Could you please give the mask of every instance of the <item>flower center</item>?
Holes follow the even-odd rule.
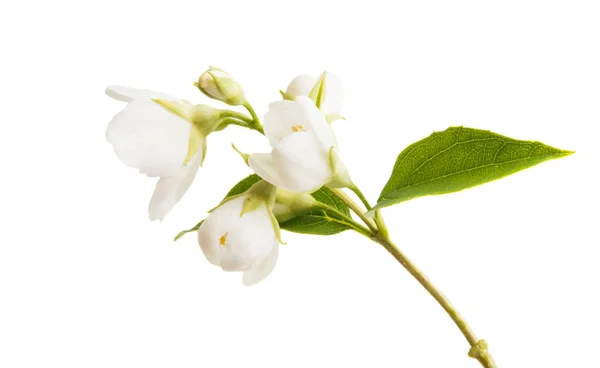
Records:
[[[226,233],[219,238],[219,245],[221,246],[225,246],[226,241],[228,234],[228,232]]]
[[[292,126],[292,128],[291,128],[293,132],[306,131],[308,131],[302,126],[304,125],[294,125],[296,126]]]

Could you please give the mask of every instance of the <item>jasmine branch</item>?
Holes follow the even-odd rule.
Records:
[[[356,203],[340,189],[332,188],[333,193],[351,209],[367,226],[373,234],[377,234],[378,230],[377,226],[373,220],[365,216],[364,213],[367,211],[363,211],[357,203]]]
[[[377,212],[374,220],[365,216],[363,211],[360,206],[339,189],[333,189],[333,192],[368,226],[371,233],[370,239],[375,242],[381,245],[413,276],[442,307],[454,322],[471,346],[468,355],[473,358],[479,361],[484,368],[498,368],[488,350],[487,343],[483,340],[479,340],[465,320],[451,303],[431,281],[426,276],[392,241],[389,237],[387,229],[379,210]],[[368,202],[360,190],[356,188],[349,188],[355,193],[367,208],[367,210],[371,208]]]

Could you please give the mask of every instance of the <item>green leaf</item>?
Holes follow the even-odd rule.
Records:
[[[332,235],[353,228],[352,224],[348,223],[340,213],[350,218],[350,212],[347,206],[328,188],[323,187],[310,195],[316,200],[334,209],[334,211],[317,208],[309,210],[305,213],[281,223],[280,227],[285,230],[299,233],[321,235]],[[229,191],[223,200],[236,195],[242,194],[261,179],[258,175],[252,174],[239,182]],[[191,229],[182,231],[175,237],[175,241],[188,233],[197,231],[204,220],[192,227]]]
[[[229,191],[223,200],[224,200],[232,196],[241,194],[245,192],[253,185],[262,179],[258,175],[254,174],[252,174],[239,182]]]
[[[334,208],[338,211],[342,213],[347,216],[350,216],[350,211],[346,204],[334,194],[331,190],[326,187],[323,187],[310,195],[318,201]]]
[[[333,235],[353,228],[353,225],[347,222],[344,217],[334,211],[319,208],[311,209],[301,215],[293,218],[281,224],[280,227],[285,230],[298,233],[318,235]],[[350,217],[350,212],[347,206],[328,188],[324,187],[311,194],[313,198],[322,203],[331,207],[347,217]]]
[[[450,193],[493,181],[548,160],[568,156],[574,152],[557,149],[538,142],[517,140],[488,131],[462,127],[451,127],[444,131],[434,133],[428,137],[409,146],[398,156],[390,178],[382,191],[377,204],[371,211],[422,196]]]
[[[326,210],[320,209],[314,209],[304,214],[296,217],[280,224],[281,229],[297,233],[319,235],[333,235],[342,232],[346,230],[353,229],[353,225],[349,223],[340,216],[333,214]]]

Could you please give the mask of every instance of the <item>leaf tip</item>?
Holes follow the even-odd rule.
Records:
[[[564,157],[569,156],[575,153],[576,153],[576,151],[564,150],[562,150],[561,153],[561,157]]]

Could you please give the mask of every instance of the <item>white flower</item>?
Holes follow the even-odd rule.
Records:
[[[242,195],[228,201],[216,208],[202,224],[198,231],[198,241],[203,252],[208,261],[226,271],[243,271],[243,283],[248,286],[256,284],[268,276],[274,268],[278,259],[279,243],[271,211],[264,202],[256,208],[241,214],[248,195]]]
[[[341,80],[332,73],[324,72],[318,79],[308,75],[300,75],[293,79],[287,87],[286,94],[291,97],[304,96],[311,97],[314,101],[319,93],[321,87],[320,108],[321,112],[332,120],[339,118],[341,107],[343,100],[343,90]]]
[[[276,186],[294,192],[312,192],[327,184],[334,186],[347,186],[350,181],[345,169],[338,159],[336,139],[325,117],[308,97],[300,96],[293,101],[285,100],[272,103],[264,119],[264,130],[272,148],[272,153],[258,153],[250,155],[248,162],[249,166],[263,179]]]
[[[150,220],[162,219],[182,197],[193,181],[204,156],[205,144],[205,137],[195,129],[190,121],[182,117],[187,113],[191,116],[194,106],[186,102],[162,93],[119,86],[109,86],[106,91],[107,95],[117,100],[127,102],[127,106],[111,120],[107,128],[106,136],[121,161],[130,166],[151,177],[160,177],[148,208]],[[180,114],[176,114],[157,103],[154,99],[173,101],[179,106]]]

